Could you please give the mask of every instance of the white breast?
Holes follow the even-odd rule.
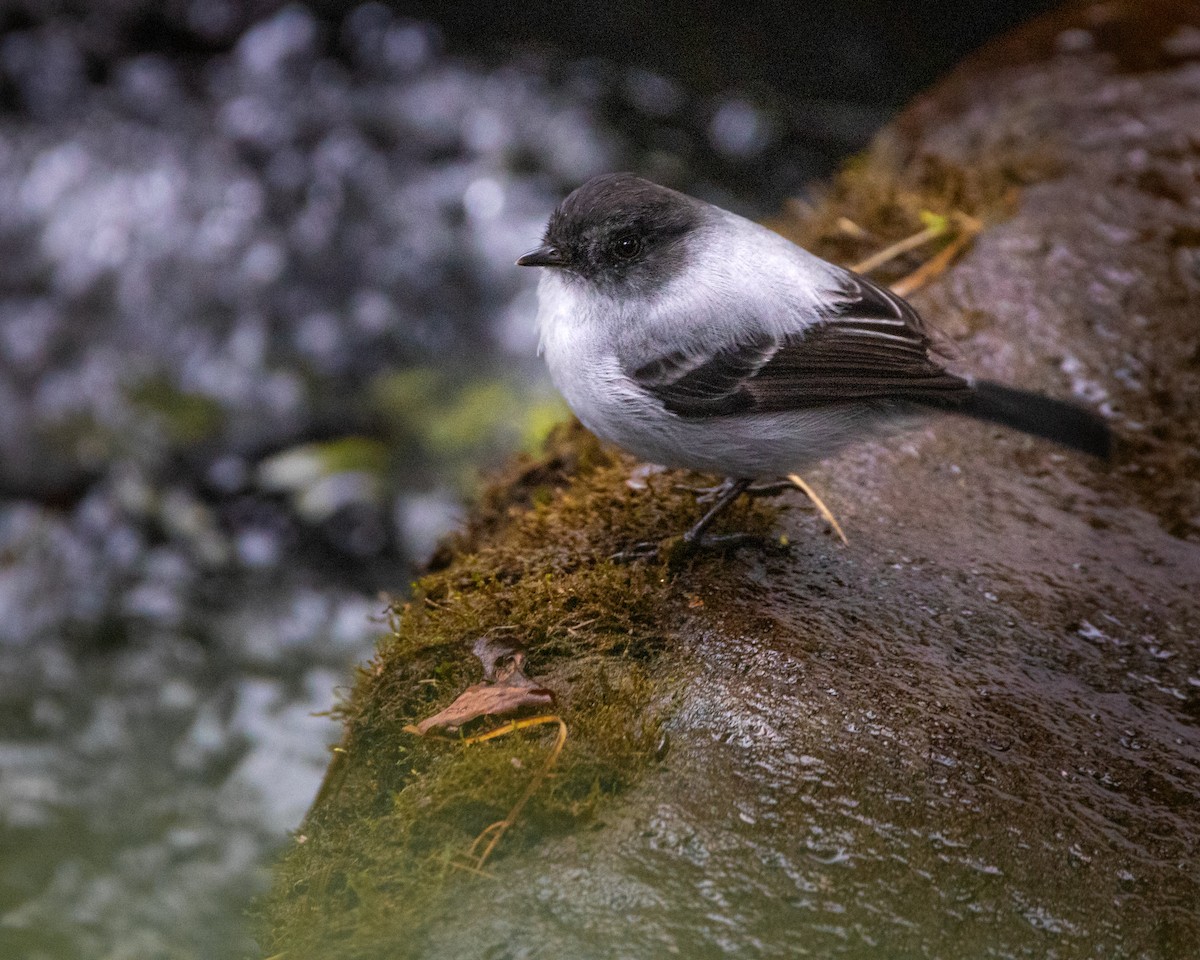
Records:
[[[546,271],[539,284],[539,313],[540,346],[553,381],[581,422],[600,437],[641,455],[646,454],[635,445],[637,436],[630,436],[629,423],[641,423],[645,416],[646,399],[636,391],[622,370],[613,333],[615,311],[619,311],[619,305],[602,300],[598,294],[555,271]],[[609,311],[605,319],[598,315],[599,309]]]

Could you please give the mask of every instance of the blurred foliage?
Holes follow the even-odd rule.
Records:
[[[125,388],[126,397],[135,410],[158,421],[171,444],[184,445],[200,442],[215,437],[225,423],[226,415],[219,401],[209,396],[182,390],[164,376],[155,376],[133,383]]]
[[[325,442],[304,444],[275,455],[262,463],[259,472],[260,483],[268,489],[281,490],[292,489],[331,474],[355,472],[381,477],[389,467],[389,455],[387,446],[378,440],[357,436],[348,436]]]
[[[462,492],[474,492],[483,468],[493,465],[516,450],[538,451],[553,427],[569,415],[563,401],[543,388],[534,388],[507,377],[484,377],[465,381],[432,367],[417,367],[381,374],[367,385],[365,402],[374,435],[350,435],[292,446],[262,461],[256,474],[259,485],[265,490],[287,494],[298,511],[309,520],[325,520],[352,503],[384,504],[395,492],[412,486],[414,468],[452,478]]]
[[[258,482],[266,490],[288,493],[299,513],[308,520],[318,522],[331,518],[340,508],[356,503],[380,503],[385,499],[391,474],[392,457],[388,446],[379,440],[360,436],[347,436],[324,442],[308,443],[286,450],[263,461],[258,468]]]
[[[397,449],[411,449],[458,474],[460,483],[471,483],[481,464],[493,463],[514,449],[533,452],[539,449],[553,426],[569,416],[563,400],[542,386],[534,387],[509,377],[486,376],[463,383],[452,375],[430,367],[417,367],[378,375],[368,387],[368,402]]]

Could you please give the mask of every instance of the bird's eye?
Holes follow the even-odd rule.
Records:
[[[642,248],[642,243],[640,239],[635,236],[630,235],[627,235],[616,238],[613,242],[610,249],[617,258],[624,260],[630,260],[639,254]]]

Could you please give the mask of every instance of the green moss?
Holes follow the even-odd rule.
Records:
[[[415,583],[410,600],[394,611],[393,631],[360,674],[351,699],[343,706],[346,736],[298,843],[280,864],[273,893],[260,907],[266,951],[306,957],[418,956],[423,927],[437,916],[438,906],[489,881],[453,866],[485,827],[503,818],[543,763],[554,740],[551,725],[472,745],[413,736],[404,727],[445,707],[482,673],[470,646],[490,632],[527,649],[529,673],[557,694],[556,712],[568,724],[568,740],[554,768],[497,849],[491,862],[589,822],[610,798],[636,781],[654,758],[671,693],[665,665],[690,592],[719,569],[713,558],[699,557],[688,571],[689,589],[679,590],[663,566],[614,564],[609,556],[632,543],[676,534],[697,517],[695,499],[674,489],[680,477],[664,473],[650,490],[635,492],[624,483],[633,464],[601,448],[578,427],[556,430],[542,459],[523,458],[481,498],[473,527],[441,558],[442,568]],[[736,529],[768,531],[775,515],[760,505],[744,504],[725,521]]]

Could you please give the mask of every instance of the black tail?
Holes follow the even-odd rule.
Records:
[[[1053,399],[1036,393],[1008,387],[988,381],[977,381],[969,399],[961,405],[950,408],[954,412],[995,423],[1050,440],[1095,456],[1107,458],[1111,455],[1113,443],[1112,433],[1104,420],[1096,414],[1074,404]]]

